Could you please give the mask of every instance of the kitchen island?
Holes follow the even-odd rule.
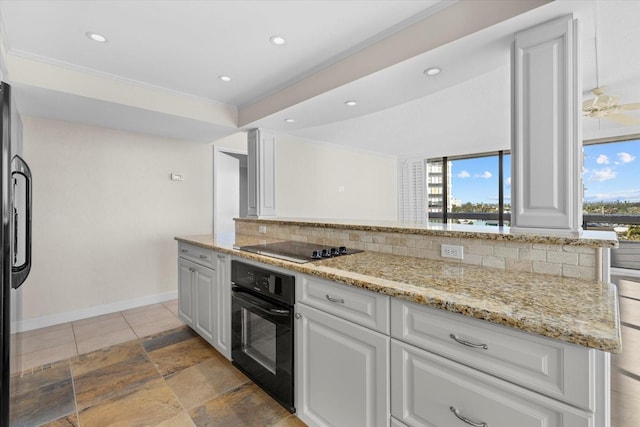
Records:
[[[296,405],[298,416],[310,426],[343,425],[410,426],[455,425],[465,419],[494,426],[537,425],[572,426],[609,426],[609,354],[622,351],[616,286],[599,279],[609,273],[606,264],[608,249],[618,244],[612,233],[589,233],[579,238],[515,235],[495,230],[479,233],[463,228],[447,229],[280,220],[237,219],[235,236],[197,236],[177,237],[180,246],[209,250],[270,268],[296,273]],[[345,245],[365,251],[301,264],[244,251],[237,247],[292,240],[330,246]],[[438,260],[440,244],[457,244],[464,247],[466,260]]]

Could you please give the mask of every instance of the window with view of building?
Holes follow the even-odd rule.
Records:
[[[429,221],[493,226],[504,225],[509,225],[510,199],[510,156],[504,152],[499,152],[460,157],[450,157],[431,159],[427,161],[428,204]]]

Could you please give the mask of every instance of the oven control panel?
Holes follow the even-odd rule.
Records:
[[[284,302],[293,306],[294,300],[295,276],[272,271],[244,262],[232,260],[231,279],[232,284]]]

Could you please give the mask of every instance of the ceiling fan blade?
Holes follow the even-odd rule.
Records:
[[[631,126],[640,125],[640,118],[637,118],[630,115],[622,114],[607,114],[604,118],[623,125],[627,126]]]
[[[596,103],[597,98],[594,98],[589,100],[583,101],[582,107],[583,111],[587,111],[594,107]]]
[[[630,104],[626,104],[620,105],[618,107],[623,110],[636,110],[640,109],[640,103],[634,103]]]

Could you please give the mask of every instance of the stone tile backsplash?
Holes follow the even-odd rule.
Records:
[[[355,230],[276,224],[267,224],[266,233],[259,233],[258,222],[235,222],[236,234],[255,236],[271,239],[292,240],[320,244],[330,246],[345,245],[351,248],[407,256],[445,261],[457,264],[470,264],[515,271],[539,273],[590,280],[597,280],[597,248],[584,246],[559,245],[515,242],[466,238],[461,238]],[[441,244],[464,246],[464,260],[458,260],[441,257]]]

